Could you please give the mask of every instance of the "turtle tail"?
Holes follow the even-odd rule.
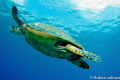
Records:
[[[78,66],[79,67],[83,68],[84,69],[89,69],[89,65],[83,60],[82,60],[79,55],[74,55],[76,54],[72,55],[68,58],[66,59],[69,61],[73,64]],[[79,57],[75,57],[75,56],[79,56]]]
[[[19,25],[25,24],[18,18],[17,14],[18,16],[18,10],[16,6],[13,6],[12,8],[12,12],[13,18],[18,24]]]
[[[66,47],[66,49],[72,52],[85,58],[93,61],[100,62],[101,62],[101,60],[99,56],[91,52],[89,52],[85,50],[80,49],[70,44],[67,44]]]

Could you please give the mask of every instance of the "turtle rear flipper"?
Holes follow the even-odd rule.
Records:
[[[80,59],[73,59],[75,60],[68,59],[66,59],[75,65],[77,65],[77,66],[82,68],[85,69],[89,69],[89,65],[83,60],[79,58]]]
[[[85,50],[80,49],[70,44],[67,44],[66,47],[66,49],[72,52],[85,58],[93,61],[100,62],[101,62],[101,60],[99,56],[91,52],[89,52]]]

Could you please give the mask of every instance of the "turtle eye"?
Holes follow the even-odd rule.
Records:
[[[15,26],[11,27],[14,28],[15,28]]]

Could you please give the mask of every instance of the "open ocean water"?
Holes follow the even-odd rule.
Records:
[[[0,55],[0,80],[120,80],[120,0],[0,0]],[[12,34],[9,30],[12,26],[18,24],[12,19],[11,8],[15,5],[18,7],[20,20],[21,19],[22,19],[24,23],[39,22],[40,22],[52,25],[57,27],[63,30],[69,34],[73,37],[84,46],[85,49],[91,52],[93,52],[100,56],[102,60],[102,62],[95,62],[85,59],[84,60],[89,64],[90,68],[90,69],[86,70],[78,67],[72,64],[66,60],[63,60],[47,56],[41,53],[34,49],[25,41],[24,37],[25,36]]]

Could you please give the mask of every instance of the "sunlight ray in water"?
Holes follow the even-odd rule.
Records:
[[[74,4],[72,5],[75,5],[75,8],[79,10],[84,10],[89,9],[93,12],[97,12],[105,9],[106,7],[111,6],[120,7],[120,0],[72,0],[70,1]]]
[[[13,1],[17,4],[22,5],[24,5],[25,4],[26,0],[10,0]]]

